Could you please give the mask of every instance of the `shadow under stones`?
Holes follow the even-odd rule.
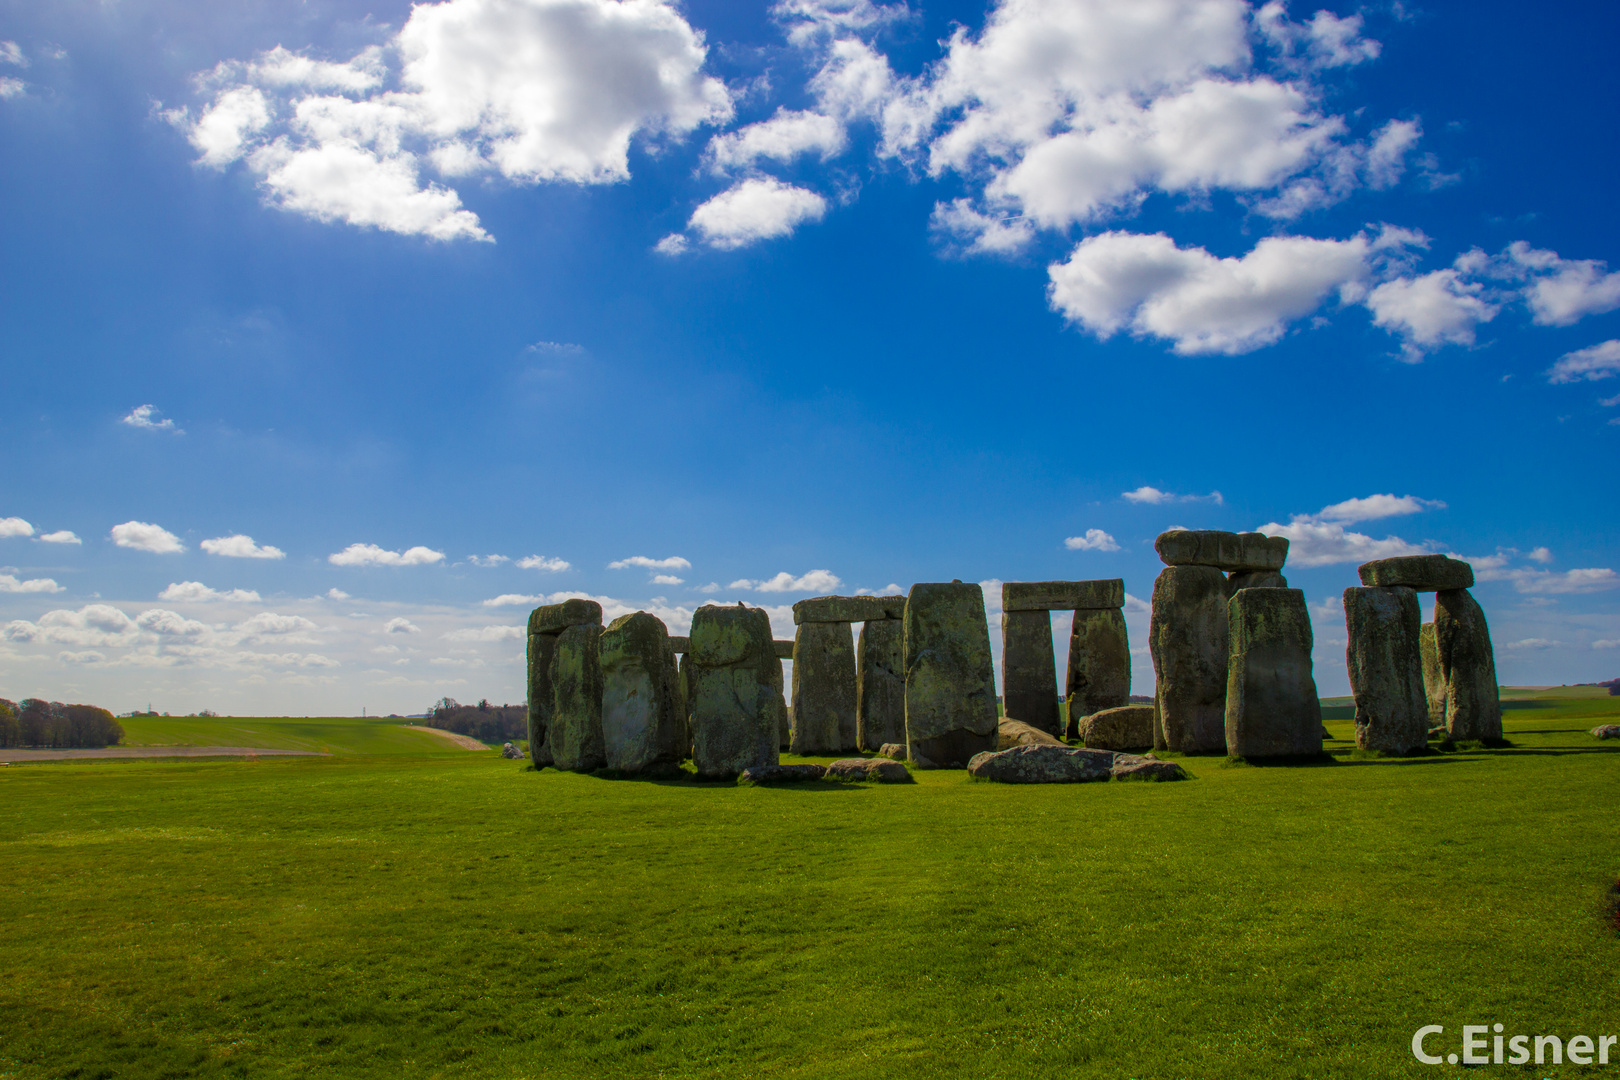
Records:
[[[1322,754],[1257,758],[1229,757],[1218,759],[1222,768],[1246,767],[1267,768],[1309,768],[1339,765],[1345,763],[1330,753],[1324,751]]]

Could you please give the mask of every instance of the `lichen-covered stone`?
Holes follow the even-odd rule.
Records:
[[[794,623],[800,625],[809,622],[843,622],[850,623],[902,618],[906,597],[896,596],[823,596],[798,601],[793,605]]]
[[[826,767],[826,777],[830,779],[859,782],[868,781],[888,784],[897,783],[914,783],[915,779],[905,765],[897,761],[886,759],[847,758],[833,761]]]
[[[899,620],[887,619],[863,623],[856,650],[857,684],[857,742],[863,750],[876,750],[890,743],[903,744],[905,739],[905,697],[903,643],[903,623]]]
[[[1062,741],[1047,732],[1018,720],[1004,718],[998,723],[997,742],[996,750],[1002,750],[1021,745],[1064,745]]]
[[[678,672],[662,620],[642,611],[615,619],[601,634],[599,647],[603,689],[601,711],[604,754],[608,768],[627,773],[666,771],[686,757],[686,726]]]
[[[556,645],[550,666],[553,705],[549,728],[549,738],[555,766],[561,770],[587,772],[601,768],[606,764],[602,726],[602,677],[599,648],[602,629],[598,624],[587,623],[568,627],[556,636]]]
[[[1156,675],[1157,720],[1164,739],[1161,748],[1186,753],[1222,753],[1226,751],[1225,709],[1228,662],[1229,615],[1225,576],[1215,567],[1196,565],[1169,566],[1156,579],[1151,604],[1149,644]]]
[[[1044,611],[1121,608],[1125,602],[1124,579],[1115,578],[1083,581],[1009,582],[1003,584],[1003,611]]]
[[[1445,678],[1440,666],[1438,647],[1436,641],[1433,621],[1422,624],[1420,628],[1420,654],[1430,726],[1445,727]]]
[[[738,777],[738,782],[743,785],[800,782],[819,780],[825,776],[827,767],[816,764],[799,764],[787,765],[777,764],[765,766],[757,766],[744,770]]]
[[[1434,622],[1437,651],[1445,684],[1445,710],[1447,731],[1453,740],[1501,740],[1502,721],[1493,647],[1484,613],[1467,589],[1437,591]]]
[[[1192,779],[1181,766],[1174,762],[1150,758],[1141,758],[1125,755],[1116,755],[1115,763],[1111,771],[1113,779],[1154,782],[1177,781]]]
[[[777,660],[792,660],[794,656],[795,641],[791,639],[777,639],[772,642]]]
[[[685,636],[669,635],[668,640],[671,650],[678,655],[684,655],[690,651],[690,636]]]
[[[528,627],[528,634],[555,634],[575,625],[594,624],[599,626],[602,621],[602,609],[600,603],[582,598],[571,598],[557,604],[543,605],[531,611]]]
[[[1241,588],[1265,587],[1270,588],[1288,588],[1287,579],[1279,573],[1264,571],[1254,572],[1235,573],[1228,576],[1227,589],[1229,597]]]
[[[1471,564],[1439,554],[1395,557],[1371,561],[1360,566],[1358,572],[1364,586],[1404,586],[1419,592],[1469,589],[1474,585],[1474,576]]]
[[[904,743],[889,743],[882,746],[878,751],[881,756],[898,761],[902,761],[906,760],[906,749]]]
[[[1620,739],[1620,725],[1611,725],[1601,725],[1591,730],[1590,734],[1595,738],[1601,740]]]
[[[792,667],[792,752],[801,755],[820,755],[858,750],[857,719],[857,675],[853,629],[849,623],[812,621],[798,624]]]
[[[555,650],[556,636],[552,634],[529,634],[527,638],[526,658],[527,674],[527,717],[530,758],[536,769],[555,764],[549,741],[549,728],[552,711],[552,691],[550,677],[550,666]]]
[[[782,714],[784,710],[782,664],[776,657],[768,614],[763,609],[738,605],[731,607],[708,605],[698,608],[693,617],[689,663],[691,667],[693,760],[700,777],[733,777],[750,768],[778,764]]]
[[[983,594],[979,585],[959,582],[914,584],[908,596],[904,618],[904,641],[906,736],[909,763],[919,768],[962,767],[978,752],[994,749],[998,719],[993,666]]]
[[[1145,749],[1154,745],[1154,707],[1150,705],[1127,705],[1106,709],[1077,719],[1077,736],[1086,747],[1119,751]]]
[[[980,753],[970,760],[968,772],[976,778],[1006,783],[1067,783],[1105,781],[1111,778],[1114,759],[1112,752],[1051,745],[1026,745],[1000,751]]]
[[[1004,611],[1001,617],[1002,649],[1002,692],[1005,717],[1022,721],[1053,735],[1062,733],[1050,613],[1046,610]]]
[[[1171,566],[1184,565],[1210,566],[1231,572],[1280,571],[1285,563],[1289,545],[1288,538],[1267,536],[1260,533],[1239,533],[1211,530],[1173,530],[1162,534],[1156,539],[1155,549],[1164,563]]]
[[[1342,596],[1347,628],[1347,668],[1355,705],[1356,740],[1358,748],[1406,755],[1426,747],[1429,724],[1428,705],[1424,690],[1421,650],[1421,612],[1416,592],[1406,587],[1349,587]]]
[[[1305,595],[1300,589],[1242,589],[1229,600],[1229,659],[1225,719],[1225,737],[1228,753],[1234,757],[1253,758],[1318,755],[1322,751],[1322,720],[1312,668],[1313,635]]]
[[[1069,723],[1066,734],[1076,738],[1075,722],[1082,716],[1128,704],[1131,686],[1131,663],[1127,628],[1122,611],[1118,609],[1079,609],[1074,612],[1069,643],[1066,684]]]

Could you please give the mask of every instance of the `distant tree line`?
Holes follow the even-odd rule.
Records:
[[[428,726],[472,737],[486,743],[499,743],[527,738],[527,707],[523,705],[492,705],[486,698],[475,705],[461,705],[452,698],[441,698],[430,710],[427,719]]]
[[[91,705],[50,702],[36,698],[28,698],[19,703],[0,698],[0,748],[42,747],[55,748],[98,748],[118,744],[124,736],[123,728],[108,710]]]

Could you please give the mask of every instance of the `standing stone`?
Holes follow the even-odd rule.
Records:
[[[858,749],[857,722],[857,674],[853,632],[850,622],[805,622],[798,624],[795,639],[792,675],[792,752],[801,755],[835,754]]]
[[[785,707],[781,661],[777,658],[768,614],[762,609],[739,604],[731,608],[705,604],[694,613],[691,636],[692,691],[693,759],[700,777],[733,777],[752,767],[778,765],[781,726]]]
[[[602,728],[602,676],[599,653],[601,626],[593,623],[571,626],[557,635],[555,651],[550,667],[553,696],[553,711],[549,729],[551,747],[557,769],[589,773],[606,765]]]
[[[1360,749],[1406,754],[1426,748],[1429,723],[1421,660],[1421,612],[1416,592],[1406,587],[1349,587],[1342,596],[1348,634],[1346,655],[1350,686],[1355,699],[1356,743]]]
[[[664,623],[644,611],[615,619],[600,636],[600,658],[602,677],[602,734],[607,768],[629,773],[667,773],[675,770],[685,755],[686,726],[678,673]]]
[[[976,753],[995,750],[998,720],[990,639],[982,590],[978,585],[957,582],[916,584],[911,588],[905,608],[903,635],[907,761],[919,768],[964,767]]]
[[[1228,754],[1236,757],[1253,758],[1319,755],[1322,750],[1321,710],[1312,672],[1313,635],[1304,593],[1296,589],[1252,588],[1238,591],[1229,602],[1229,660],[1225,715],[1225,735]]]
[[[1430,726],[1445,726],[1446,721],[1445,710],[1445,678],[1441,669],[1433,621],[1421,624],[1420,633],[1420,649],[1423,677],[1427,701]]]
[[[552,709],[552,693],[550,679],[550,665],[555,651],[556,635],[529,633],[527,637],[526,661],[527,667],[528,733],[530,757],[536,769],[555,764],[549,742],[549,728]]]
[[[1131,665],[1127,629],[1122,610],[1114,609],[1082,609],[1074,611],[1069,646],[1066,687],[1068,710],[1067,736],[1078,738],[1077,725],[1079,718],[1104,710],[1128,705],[1131,686]]]
[[[1452,740],[1500,740],[1502,736],[1501,712],[1493,649],[1484,613],[1467,589],[1437,591],[1434,623],[1437,652],[1445,685],[1445,707],[1447,731]]]
[[[1151,604],[1150,651],[1156,674],[1157,727],[1165,749],[1187,753],[1223,753],[1227,746],[1225,727],[1229,621],[1225,574],[1213,567],[1198,565],[1171,565],[1156,578]]]
[[[1056,685],[1056,674],[1050,612],[1046,610],[1003,611],[1001,622],[1003,643],[1002,664],[1002,690],[1005,717],[1025,722],[1056,737],[1062,733]]]
[[[905,694],[903,650],[903,622],[899,619],[884,619],[864,622],[857,644],[857,741],[862,749],[877,750],[888,744],[903,744],[905,740]]]

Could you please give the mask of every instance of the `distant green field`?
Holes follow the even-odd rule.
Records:
[[[139,716],[119,719],[126,733],[122,746],[231,746],[310,751],[323,753],[377,755],[464,754],[468,752],[439,736],[405,727],[409,724],[421,724],[419,720],[370,718],[206,717],[161,717]]]
[[[1620,745],[1593,740],[1585,729],[1620,715],[1615,699],[1508,712],[1509,748],[1393,761],[1352,759],[1348,722],[1331,722],[1333,764],[1263,767],[1186,757],[1191,783],[1017,787],[975,782],[961,772],[919,773],[916,786],[809,785],[775,789],[573,776],[474,753],[240,760],[40,763],[0,771],[0,1077],[357,1077],[1250,1078],[1435,1077],[1407,1049],[1418,1026],[1445,1025],[1430,1050],[1458,1051],[1462,1024],[1504,1023],[1509,1034],[1620,1034],[1620,942],[1609,906],[1620,869],[1620,834],[1614,826]],[[1549,1065],[1511,1075],[1565,1078],[1613,1071]]]

